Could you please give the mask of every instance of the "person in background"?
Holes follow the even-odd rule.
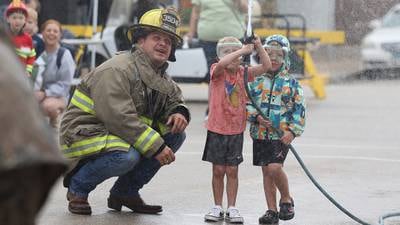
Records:
[[[0,91],[0,123],[2,128],[0,131],[0,223],[6,225],[34,225],[37,217],[44,205],[51,189],[61,175],[66,169],[66,161],[62,156],[57,143],[55,139],[53,130],[47,125],[36,100],[32,94],[32,90],[29,79],[25,76],[25,69],[20,64],[10,41],[4,31],[4,27],[0,25],[0,82],[1,86]]]
[[[19,0],[13,0],[8,6],[5,14],[9,29],[8,28],[9,34],[15,46],[16,52],[25,68],[26,68],[26,72],[28,76],[31,76],[34,62],[36,57],[36,55],[31,36],[23,31],[26,21],[27,16],[28,18],[28,13],[27,8],[24,3]]]
[[[44,42],[43,40],[38,33],[38,15],[37,11],[32,8],[28,7],[27,8],[28,16],[26,20],[26,23],[23,30],[25,32],[31,36],[35,50],[36,54],[36,58],[39,57],[44,50]]]
[[[257,77],[254,81],[249,83],[250,96],[260,108],[262,112],[268,119],[263,118],[253,105],[248,104],[247,108],[248,112],[248,120],[250,123],[250,134],[253,141],[253,165],[262,167],[264,190],[268,209],[264,215],[259,218],[259,223],[267,225],[275,225],[279,224],[279,219],[284,220],[291,220],[294,216],[294,201],[290,194],[288,180],[287,176],[283,169],[283,164],[286,158],[289,149],[288,145],[292,142],[294,138],[299,136],[303,133],[305,124],[305,102],[301,85],[294,77],[289,74],[290,62],[289,56],[290,50],[290,44],[287,38],[281,35],[273,35],[266,38],[264,46],[271,60],[272,68],[262,76]],[[277,190],[280,192],[279,208],[278,212],[276,194]],[[283,132],[281,137],[274,129],[278,129]]]
[[[36,61],[36,65],[39,67],[38,72],[34,77],[35,95],[46,116],[48,116],[50,123],[53,127],[57,127],[60,115],[65,109],[67,105],[69,97],[69,92],[76,66],[71,54],[68,50],[60,46],[60,42],[62,30],[61,25],[57,20],[46,20],[41,27],[41,31],[45,45],[45,51],[40,55]]]
[[[246,104],[247,100],[245,90],[244,77],[244,67],[240,65],[242,56],[251,54],[254,48],[255,48],[260,57],[261,64],[249,68],[249,73],[250,77],[261,75],[271,68],[271,63],[266,52],[262,47],[260,39],[256,38],[253,43],[242,46],[240,40],[234,37],[225,37],[218,42],[216,50],[219,61],[211,66],[211,76],[209,94],[209,117],[206,124],[207,130],[207,137],[202,160],[207,161],[212,163],[212,187],[214,198],[214,205],[209,212],[204,217],[206,221],[218,221],[224,219],[224,211],[222,206],[224,187],[224,178],[227,178],[226,185],[227,201],[226,221],[234,223],[243,223],[243,218],[236,207],[236,199],[238,188],[238,166],[243,160],[242,152],[243,148],[243,133],[246,127]]]
[[[26,6],[33,9],[37,12],[39,13],[41,8],[41,5],[39,0],[25,0],[25,2]]]
[[[203,48],[206,57],[208,68],[210,70],[211,65],[216,62],[217,57],[216,52],[217,41],[224,37],[231,36],[240,39],[244,38],[245,30],[245,14],[248,8],[248,4],[247,0],[223,0],[219,1],[211,0],[192,0],[193,5],[191,14],[189,31],[186,35],[190,44],[193,38],[197,37],[199,41],[199,45]],[[209,70],[204,81],[208,83],[210,80],[210,72]]]

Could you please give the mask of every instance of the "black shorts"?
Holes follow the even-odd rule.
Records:
[[[286,158],[289,149],[288,145],[283,144],[280,140],[260,140],[254,139],[253,142],[253,165],[258,166],[265,166],[271,163],[276,163],[283,164]]]
[[[207,161],[218,165],[237,166],[243,161],[243,157],[242,153],[243,149],[243,133],[235,135],[225,135],[219,134],[209,131],[208,130],[207,135],[206,144],[204,150],[202,158],[203,161]]]

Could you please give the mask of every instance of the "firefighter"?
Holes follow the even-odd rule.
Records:
[[[1,124],[0,135],[0,223],[10,225],[31,225],[35,224],[35,219],[39,211],[42,207],[54,182],[59,178],[66,168],[66,164],[57,145],[56,139],[51,128],[48,126],[46,121],[33,94],[31,86],[28,79],[25,75],[24,69],[18,60],[14,50],[10,46],[12,45],[4,31],[3,27],[0,26],[0,66],[0,82],[1,86],[0,91],[0,124]]]
[[[123,205],[135,212],[155,214],[162,211],[162,207],[158,205],[147,205],[138,194],[140,189],[151,180],[160,167],[172,163],[175,159],[175,154],[185,139],[184,131],[190,120],[190,112],[184,101],[180,88],[166,73],[168,65],[167,61],[175,61],[175,49],[182,44],[182,40],[177,31],[180,21],[174,8],[148,10],[141,18],[138,24],[133,25],[127,32],[127,37],[133,45],[130,51],[120,53],[104,63],[82,78],[73,95],[71,102],[62,119],[60,129],[60,142],[63,154],[73,162],[77,162],[64,179],[64,186],[68,187],[67,198],[69,202],[68,207],[69,211],[76,214],[91,214],[91,208],[87,200],[89,194],[99,184],[111,177],[118,177],[111,190],[108,200],[108,207],[115,210],[120,211]]]

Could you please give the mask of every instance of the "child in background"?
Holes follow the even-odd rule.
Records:
[[[9,33],[12,40],[16,49],[16,52],[20,59],[20,60],[26,68],[27,74],[29,76],[31,75],[36,54],[33,47],[32,38],[27,34],[22,31],[25,25],[26,19],[28,15],[27,9],[24,3],[19,0],[13,0],[9,5],[6,10],[6,19],[9,26]]]
[[[290,46],[288,39],[281,35],[273,35],[266,38],[264,47],[268,54],[272,63],[272,67],[265,75],[257,77],[249,86],[250,91],[250,95],[254,100],[268,120],[265,120],[253,106],[249,104],[247,107],[248,113],[248,119],[251,123],[250,128],[250,134],[253,140],[253,165],[262,167],[264,188],[268,211],[259,219],[259,223],[266,225],[275,225],[279,224],[279,219],[284,220],[291,220],[294,216],[294,202],[289,192],[289,186],[287,176],[283,169],[283,164],[285,160],[289,149],[288,145],[292,142],[294,138],[301,135],[304,129],[305,123],[305,105],[302,88],[295,78],[289,74],[290,62],[289,58]],[[278,189],[280,193],[279,212],[277,208],[276,191]],[[279,129],[284,133],[280,138],[277,133],[273,131],[272,127]]]
[[[208,119],[206,124],[207,130],[207,139],[202,159],[212,163],[212,187],[215,205],[211,209],[205,216],[205,221],[218,221],[224,219],[224,211],[222,207],[223,194],[224,190],[224,177],[227,177],[226,189],[228,205],[226,213],[226,221],[234,223],[243,223],[243,218],[240,214],[238,209],[235,207],[238,187],[238,166],[243,160],[242,154],[243,142],[243,135],[246,125],[246,104],[247,100],[245,92],[243,76],[244,74],[244,67],[240,65],[242,57],[252,53],[253,49],[255,48],[260,57],[261,64],[249,68],[249,74],[250,78],[263,74],[271,67],[271,63],[267,54],[263,48],[260,39],[257,37],[252,44],[243,45],[237,38],[231,37],[226,37],[219,40],[216,50],[219,61],[211,66],[211,76],[209,90],[209,110]]]
[[[31,36],[35,50],[36,54],[37,59],[44,50],[44,44],[43,39],[39,36],[38,31],[38,15],[37,11],[32,8],[28,7],[27,8],[28,16],[26,20],[26,23],[24,28],[24,32],[25,32]]]
[[[27,7],[30,8],[34,9],[35,11],[39,13],[41,8],[41,5],[39,0],[26,0],[24,1]]]

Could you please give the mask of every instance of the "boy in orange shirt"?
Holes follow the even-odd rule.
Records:
[[[225,37],[218,42],[216,51],[219,61],[211,66],[211,76],[209,90],[209,111],[207,123],[207,138],[202,160],[212,162],[212,187],[214,198],[214,205],[204,218],[207,221],[216,221],[224,219],[224,212],[222,208],[222,204],[224,188],[224,177],[227,176],[226,187],[228,204],[225,218],[227,222],[236,223],[243,223],[243,218],[235,206],[238,187],[238,166],[243,160],[242,154],[243,140],[243,133],[246,127],[246,104],[247,100],[245,92],[244,73],[244,68],[241,64],[241,58],[246,55],[251,54],[254,48],[259,55],[261,64],[255,66],[249,67],[249,77],[261,75],[271,68],[271,63],[267,54],[262,46],[260,39],[256,38],[252,44],[243,45],[236,37]]]

